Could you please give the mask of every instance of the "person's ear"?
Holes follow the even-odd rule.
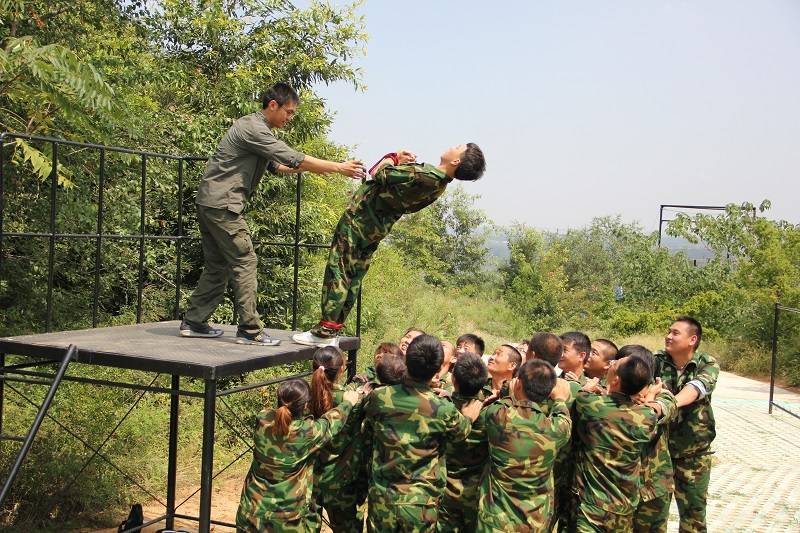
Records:
[[[377,365],[382,360],[383,354],[382,352],[377,354],[374,357],[374,363]]]
[[[268,108],[271,112],[275,112],[280,106],[276,100],[270,100],[268,103]]]
[[[457,167],[460,163],[461,162],[460,158],[457,158],[450,161],[450,165],[454,167]]]

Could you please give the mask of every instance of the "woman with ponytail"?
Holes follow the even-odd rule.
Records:
[[[275,532],[317,532],[320,526],[312,497],[313,489],[313,471],[319,450],[343,429],[349,413],[360,396],[354,391],[344,392],[337,406],[317,418],[305,414],[311,395],[311,390],[307,382],[299,379],[293,379],[280,384],[277,393],[277,407],[259,412],[254,436],[254,458],[244,484],[236,519],[237,531],[246,533]]]

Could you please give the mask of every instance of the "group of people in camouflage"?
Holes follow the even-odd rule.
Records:
[[[705,511],[715,427],[710,402],[720,368],[712,356],[699,350],[703,328],[693,317],[680,316],[669,326],[664,349],[654,354],[640,345],[617,346],[606,338],[592,341],[583,333],[536,333],[527,343],[501,345],[487,355],[481,338],[466,333],[453,344],[411,328],[397,345],[383,342],[376,350],[374,364],[345,384],[346,357],[334,346],[319,348],[314,356],[311,383],[294,379],[279,386],[277,404],[258,415],[253,463],[245,481],[236,524],[241,532],[318,531],[325,519],[334,532],[370,532],[574,531],[583,532],[665,531],[673,493],[678,505],[681,532],[706,532]]]

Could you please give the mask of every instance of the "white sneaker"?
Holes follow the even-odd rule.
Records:
[[[322,347],[329,346],[333,346],[338,348],[338,337],[320,337],[313,334],[309,331],[295,334],[291,337],[295,343],[303,345]]]

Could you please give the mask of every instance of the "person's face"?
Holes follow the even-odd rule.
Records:
[[[270,100],[266,109],[266,118],[272,128],[283,128],[292,118],[296,112],[297,104],[298,103],[290,101],[281,106],[274,100]]]
[[[488,359],[487,366],[490,373],[502,375],[512,374],[516,364],[510,362],[507,351],[502,347],[498,347]]]
[[[447,164],[451,165],[456,166],[460,163],[460,160],[467,148],[466,144],[462,144],[455,146],[451,147],[445,150],[440,157],[442,164]]]
[[[417,337],[421,335],[421,332],[415,330],[411,330],[404,335],[399,342],[399,346],[403,354],[405,355],[409,344]]]
[[[608,363],[603,354],[604,346],[596,342],[592,342],[589,356],[584,366],[584,370],[590,378],[598,378],[602,377],[606,374],[608,367]]]
[[[441,341],[444,357],[442,365],[442,369],[448,370],[456,358],[455,353],[455,348],[451,342],[447,341]]]
[[[467,340],[458,343],[456,350],[457,354],[460,355],[466,352],[478,353],[476,345],[472,342]]]
[[[579,352],[575,347],[575,343],[564,343],[564,347],[562,355],[558,365],[564,372],[580,373],[583,369],[584,359],[586,355],[585,352]]]
[[[670,354],[682,354],[690,352],[697,343],[697,336],[690,333],[690,324],[683,322],[674,322],[670,327],[665,338],[665,351]]]

